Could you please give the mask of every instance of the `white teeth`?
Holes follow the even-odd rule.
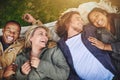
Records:
[[[7,37],[8,41],[12,41],[13,39],[14,38],[9,36]]]

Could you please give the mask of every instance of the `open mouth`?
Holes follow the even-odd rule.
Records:
[[[9,42],[13,41],[13,37],[8,36],[7,39]]]
[[[103,25],[103,21],[102,20],[98,20],[97,23],[100,27],[101,26]]]
[[[47,41],[39,41],[42,42],[40,43],[47,44]]]

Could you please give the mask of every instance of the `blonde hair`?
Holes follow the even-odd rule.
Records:
[[[28,29],[25,33],[25,48],[30,48],[31,47],[31,43],[30,39],[33,35],[36,30],[36,29],[40,28],[44,28],[42,29],[46,30],[48,38],[49,40],[50,38],[50,32],[48,28],[44,26],[32,25],[34,26],[32,26],[29,28]]]

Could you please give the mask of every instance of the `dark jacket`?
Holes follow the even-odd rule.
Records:
[[[98,28],[96,32],[97,32],[96,35],[97,33],[97,38],[101,41],[105,43],[107,43],[111,44],[112,50],[110,53],[110,55],[112,59],[112,61],[118,73],[118,76],[120,76],[120,16],[119,16],[116,14],[111,14],[109,15],[110,17],[110,22],[111,20],[110,24],[112,25],[111,28],[112,29],[114,29],[115,33],[114,34],[104,28]]]
[[[97,30],[95,29],[89,28],[90,25],[89,25],[85,27],[84,26],[84,31],[80,34],[82,34],[81,37],[84,44],[91,53],[102,63],[105,68],[106,68],[114,74],[116,73],[115,69],[112,64],[110,57],[108,53],[97,48],[91,45],[92,44],[88,41],[88,37],[91,36],[95,36],[94,30]],[[71,56],[70,51],[64,40],[64,38],[61,38],[58,43],[58,45],[63,52],[65,57],[66,57],[67,63],[69,64],[70,68],[70,74],[68,80],[82,80],[77,74],[75,71],[73,64],[73,61]]]
[[[113,58],[119,61],[120,61],[120,18],[119,17],[115,17],[115,14],[113,17],[112,14],[110,19],[112,23],[111,22],[111,26],[112,24],[111,29],[114,29],[115,33],[114,34],[104,28],[98,28],[97,31],[97,38],[103,42],[106,43],[110,43],[112,48],[112,52],[113,50],[112,54]]]

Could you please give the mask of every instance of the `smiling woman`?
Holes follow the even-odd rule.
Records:
[[[99,28],[100,27],[107,27],[105,28],[109,30],[110,28],[108,26],[109,22],[108,24],[108,18],[105,16],[109,15],[106,13],[108,12],[104,10],[99,8],[94,8],[90,13],[88,16],[90,16],[88,18],[90,22],[94,25]]]
[[[17,80],[22,80],[26,79],[33,80],[67,80],[67,78],[69,74],[69,68],[64,57],[63,58],[63,53],[61,51],[57,46],[49,47],[48,47],[47,43],[50,43],[48,42],[49,38],[49,29],[47,27],[43,26],[31,26],[27,31],[25,34],[25,47],[23,51],[18,55],[15,62],[18,66],[17,70],[16,75]]]
[[[118,72],[118,76],[119,76],[120,70],[120,47],[119,49],[120,45],[120,22],[119,24],[120,20],[120,15],[119,15],[115,13],[110,13],[105,10],[104,10],[100,8],[94,8],[88,15],[88,16],[90,23],[94,25],[95,28],[96,26],[96,36],[98,37],[90,37],[88,38],[92,45],[93,45],[98,48],[102,50],[108,51],[112,52],[110,54],[112,58],[113,64],[114,62],[115,67]]]

